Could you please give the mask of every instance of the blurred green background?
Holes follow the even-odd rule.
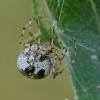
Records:
[[[16,62],[17,62],[17,58],[20,52],[19,44],[19,40],[23,26],[27,24],[29,19],[33,17],[32,10],[32,0],[10,0],[8,1],[4,0],[0,0],[0,82],[0,100],[65,100],[65,98],[68,98],[70,100],[74,100],[74,95],[71,84],[69,76],[69,72],[67,70],[61,75],[55,79],[52,79],[51,73],[48,77],[47,77],[41,80],[32,80],[27,78],[23,76],[18,72]],[[37,27],[34,22],[33,27],[34,33],[38,32],[37,31]],[[29,37],[28,33],[25,37]]]

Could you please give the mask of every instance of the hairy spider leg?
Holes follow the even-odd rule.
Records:
[[[76,40],[74,36],[74,59],[65,67],[60,71],[58,72],[56,72],[56,76],[60,74],[68,67],[75,62],[77,58],[76,57]]]
[[[31,31],[31,26],[32,22],[41,18],[43,17],[38,16],[34,18],[29,20],[29,23],[23,27],[22,33],[20,39],[20,45],[27,46],[29,47],[29,50],[27,59],[27,63],[29,63],[30,65],[31,61],[29,61],[30,54],[31,52],[31,48],[33,45],[34,44],[30,44],[22,42],[22,41],[25,31],[26,28],[29,27],[28,30],[29,30],[29,34],[35,41],[36,44],[37,40],[34,36]],[[39,32],[40,34],[40,30],[39,28]],[[32,60],[33,62],[33,59]]]
[[[52,70],[52,77],[55,78],[56,76],[54,75],[56,75],[55,71],[56,73],[56,63],[58,51],[59,50],[55,49],[54,56],[54,58]]]
[[[31,31],[31,27],[33,20],[38,20],[38,23],[40,22],[39,21],[40,17],[38,16],[34,18],[29,20],[29,34],[35,41],[35,43],[38,43],[38,41],[34,36]],[[27,62],[30,64],[32,61],[33,63],[33,58],[30,62],[29,60],[31,51],[31,48],[34,43],[30,45],[29,48],[29,53],[28,51],[29,54],[27,58]],[[40,36],[40,29],[39,24],[38,25],[38,32],[39,30],[38,34],[39,32],[39,38]],[[38,47],[38,49],[39,49],[39,48]],[[34,58],[34,60],[35,60],[35,59]]]
[[[63,60],[67,51],[67,49],[63,44],[58,38],[56,34],[57,33],[52,34],[54,35],[56,40],[60,43],[61,48],[63,49],[61,57],[58,57],[59,62],[60,60],[60,66],[62,64],[62,60]]]
[[[67,49],[59,39],[57,36],[57,34],[55,32],[55,27],[53,27],[51,31],[53,34],[55,38],[59,43],[61,48],[63,49],[61,57],[60,58],[57,54],[57,58],[60,62],[60,65],[62,64],[62,60],[63,60],[67,51]],[[57,70],[58,71],[60,66],[57,66],[56,68],[55,66],[55,76],[56,74],[57,72],[58,74]]]
[[[59,39],[57,36],[56,32],[55,31],[55,27],[53,26],[51,31],[52,31],[53,34],[55,38],[59,43],[62,49],[63,49],[62,56],[60,57],[58,57],[59,62],[60,60],[60,66],[62,62],[62,61],[64,58],[67,51],[67,49]],[[76,40],[74,36],[74,59],[64,68],[59,72],[58,73],[59,67],[58,67],[56,71],[55,69],[55,76],[56,74],[55,78],[58,74],[61,74],[64,70],[64,69],[68,67],[73,63],[76,61]]]
[[[36,61],[42,56],[49,55],[54,52],[52,50],[54,49],[53,44],[53,38],[52,41],[47,44],[43,45],[40,44],[39,48],[39,52],[37,57],[35,57],[35,61]],[[41,38],[42,38],[42,37],[41,36]],[[52,52],[49,52],[50,51]],[[45,53],[44,54],[44,52],[45,52]]]
[[[20,39],[20,45],[26,46],[30,46],[30,44],[25,43],[22,41],[25,31],[26,28],[29,27],[29,34],[32,38],[36,39],[32,36],[34,35],[31,33],[31,23],[39,17],[40,16],[38,16],[34,18],[29,20],[29,23],[23,27],[22,32]]]

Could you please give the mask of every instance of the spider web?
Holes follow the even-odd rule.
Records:
[[[67,57],[67,61],[70,62],[74,57],[74,50],[73,33],[76,39],[77,51],[77,61],[71,66],[69,68],[70,73],[73,85],[77,100],[99,100],[100,96],[100,53],[100,29],[98,13],[100,13],[98,2],[100,2],[97,0],[95,3],[91,1],[93,0],[88,1],[86,0],[82,0],[81,2],[77,0],[71,0],[73,1],[67,0],[46,0],[46,2],[43,0],[41,0],[41,7],[40,12],[45,19],[45,21],[48,27],[52,27],[50,26],[53,25],[56,27],[56,32],[61,40],[62,40],[68,49]],[[47,6],[43,6],[47,3],[48,6],[51,14],[48,14],[41,11],[47,10]],[[53,19],[53,24],[50,20],[50,19],[51,15]],[[96,4],[96,8],[95,8],[95,4]],[[96,10],[95,12],[94,9]]]

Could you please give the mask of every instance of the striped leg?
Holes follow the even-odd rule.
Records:
[[[52,71],[52,77],[55,78],[56,76],[56,72],[57,68],[56,67],[56,63],[58,51],[59,50],[55,49],[54,56],[53,66]]]
[[[77,58],[76,57],[76,40],[74,36],[74,59],[65,67],[60,71],[58,72],[56,72],[56,76],[60,74],[68,67],[75,62]]]
[[[63,44],[58,38],[55,33],[54,35],[55,37],[60,44],[61,48],[63,49],[61,57],[58,57],[59,62],[60,60],[60,66],[62,64],[62,60],[63,60],[67,51],[67,49]]]
[[[31,31],[31,25],[34,19],[35,20],[37,19],[35,18],[33,19],[31,19],[29,20],[29,24],[28,31],[29,29],[29,34],[35,41],[36,43],[36,38],[34,36]]]
[[[64,58],[67,51],[67,49],[63,44],[58,38],[55,31],[55,27],[53,27],[51,32],[52,32],[55,38],[59,43],[62,49],[63,49],[62,56],[60,57],[58,57],[59,62],[60,60],[60,66],[62,62],[62,61]],[[74,36],[74,59],[65,67],[60,71],[58,73],[59,67],[58,68],[55,73],[55,77],[60,74],[68,67],[76,61],[76,40]]]
[[[38,28],[38,34],[40,38],[40,18],[43,18],[39,16],[38,16],[32,19],[30,19],[29,24],[29,34],[35,41],[35,43],[38,43],[38,41],[34,36],[31,31],[31,25],[34,20],[37,20]]]
[[[28,23],[27,25],[23,27],[22,33],[20,39],[20,45],[27,46],[31,45],[27,43],[25,43],[22,41],[24,34],[26,27],[28,27]]]
[[[33,35],[31,31],[31,25],[33,21],[38,20],[43,17],[38,16],[34,18],[29,20],[29,23],[23,27],[22,33],[20,39],[20,45],[27,46],[29,47],[29,49],[27,61],[28,63],[32,63],[30,62],[29,61],[30,54],[31,52],[31,48],[33,44],[24,43],[22,40],[25,32],[25,30],[28,26],[29,34],[35,41],[36,44],[37,40]],[[40,33],[40,29],[39,28],[39,33]],[[39,23],[39,22],[38,21],[38,23]],[[40,34],[39,34],[39,35],[40,35]]]
[[[55,28],[54,30],[55,27],[53,27],[52,30],[52,32],[55,38],[59,43],[62,49],[63,49],[61,57],[57,57],[60,62],[60,66],[62,62],[62,61],[64,58],[67,51],[67,49],[61,41],[60,41],[55,32]]]
[[[39,23],[39,19],[43,17],[38,16],[34,18],[29,20],[29,23],[23,27],[22,33],[20,39],[20,45],[27,46],[29,46],[29,44],[25,43],[22,41],[25,31],[26,28],[29,27],[28,30],[29,28],[29,34],[35,41],[36,42],[37,41],[35,37],[33,35],[31,31],[31,25],[33,21],[38,20],[38,23]],[[39,28],[39,36],[40,34],[40,26]],[[39,25],[39,24],[38,24],[38,25]]]
[[[36,17],[34,18],[29,20],[29,34],[35,41],[36,44],[37,42],[37,40],[34,36],[31,31],[31,26],[33,21],[35,20],[39,20],[39,17],[38,19],[39,16]],[[33,58],[30,62],[29,59],[31,51],[31,49],[32,45],[30,43],[29,49],[29,53],[28,51],[29,56],[27,58],[27,63],[31,64],[29,63],[33,62]],[[37,30],[39,30],[39,34],[40,32],[40,28]],[[40,36],[40,34],[38,35]]]

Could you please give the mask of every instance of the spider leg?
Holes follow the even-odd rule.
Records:
[[[29,20],[29,23],[23,27],[22,32],[20,38],[20,45],[27,46],[31,46],[29,45],[31,44],[25,43],[21,40],[23,40],[23,38],[25,31],[26,28],[29,27],[29,35],[33,38],[34,38],[32,33],[31,32],[31,23],[39,17],[40,16],[38,16],[34,18]]]
[[[31,45],[27,43],[25,43],[22,41],[24,34],[26,27],[28,27],[28,24],[24,26],[22,32],[20,39],[20,45],[27,46]]]
[[[74,59],[65,67],[60,71],[58,72],[57,70],[56,74],[55,72],[56,76],[62,73],[63,73],[64,70],[76,61],[77,57],[76,59],[76,40],[74,36]]]
[[[47,44],[43,45],[40,45],[39,50],[39,52],[37,52],[37,56],[38,55],[35,60],[37,60],[43,55],[49,55],[54,52],[51,50],[54,49],[53,44],[53,40]],[[44,37],[45,36],[41,37],[40,39]],[[44,54],[44,52],[45,52],[45,53]]]
[[[52,77],[55,78],[56,76],[56,63],[58,51],[59,50],[55,49],[54,58],[52,70]]]
[[[52,41],[48,43],[49,44],[45,46],[50,49],[48,50],[47,51],[47,55],[49,55],[53,53],[54,55],[54,59],[52,60],[51,58],[52,66],[52,77],[55,78],[56,77],[56,73],[59,68],[57,68],[57,64],[56,61],[58,56],[57,53],[58,55],[58,50],[57,49],[53,47],[53,38]]]
[[[36,39],[33,35],[31,31],[31,25],[33,21],[33,20],[37,20],[38,28],[38,32],[39,38],[40,36],[40,18],[43,18],[40,16],[38,16],[32,19],[30,19],[29,24],[29,33],[31,37],[36,41],[34,42],[40,44],[40,38],[39,39]]]
[[[37,41],[33,34],[32,35],[31,29],[31,25],[34,19],[35,20],[37,19],[35,18],[33,19],[30,19],[29,22],[29,29],[28,27],[29,34],[35,41],[36,42]]]
[[[29,33],[32,37],[32,33],[30,32],[31,30],[31,24],[33,20],[30,19],[29,24],[28,24],[23,27],[22,33],[20,39],[20,44],[24,46],[28,46],[29,48],[29,50],[27,54],[28,54],[27,60],[27,64],[28,62],[30,65],[31,62],[29,60],[31,49],[32,44],[30,44],[22,42],[22,41],[25,31],[26,28],[29,27]]]
[[[41,47],[43,48],[39,48],[39,52],[37,52],[37,56],[36,56],[34,61],[36,62],[43,54],[45,50],[45,47]]]
[[[40,18],[37,19],[38,30],[39,38],[37,39],[37,43],[40,44],[40,40],[46,36],[40,36]],[[41,18],[43,18],[42,16]]]
[[[38,44],[38,46],[35,58],[34,57],[34,62],[36,62],[41,56],[45,55],[47,55],[43,53],[48,51],[48,45],[46,44],[44,45]],[[52,42],[51,41],[49,47],[52,47],[53,39]],[[40,37],[39,41],[40,40],[45,37],[44,36]],[[49,48],[50,50],[52,49],[50,48]]]
[[[40,44],[41,39],[45,37],[46,36],[43,36],[41,37],[37,40],[38,45],[39,44]]]
[[[45,56],[45,53],[43,53],[47,51],[46,45],[44,45],[38,44],[38,47],[36,52],[36,56],[34,58],[34,62],[35,62],[40,59],[41,56]]]
[[[39,18],[35,18],[37,21],[38,28],[38,32],[39,38],[37,40],[35,37],[35,43],[39,44],[38,45],[38,51],[37,49],[35,60],[34,58],[34,62],[35,62],[42,56],[45,49],[46,48],[39,48],[42,46],[39,46],[40,45],[40,41],[43,37],[44,39],[44,36],[40,37],[40,18],[43,18],[39,16]],[[32,37],[33,35],[33,33],[32,35],[30,31],[31,29],[31,21],[29,27],[30,25],[29,30],[29,32]],[[31,51],[31,50],[32,49],[28,50]],[[33,38],[34,38],[34,37],[33,36]],[[31,47],[30,46],[30,48],[31,48]],[[28,59],[29,61],[29,58]],[[32,61],[33,61],[33,60],[32,59]]]
[[[22,41],[25,31],[25,30],[28,26],[29,34],[35,41],[36,43],[37,41],[37,40],[34,36],[31,31],[31,25],[33,21],[38,20],[43,17],[38,16],[34,18],[29,20],[29,23],[23,27],[22,33],[20,39],[20,45],[27,46],[29,47],[29,50],[27,54],[28,54],[27,60],[27,64],[28,62],[30,65],[31,61],[29,61],[30,54],[31,52],[31,47],[34,45],[32,44],[25,43]],[[40,33],[40,29],[39,28],[39,33]],[[33,59],[32,60],[33,62]],[[39,35],[40,35],[40,34],[39,34]]]
[[[35,41],[35,43],[38,43],[38,41],[34,36],[31,31],[31,25],[33,21],[33,20],[37,20],[38,22],[38,27],[39,33],[38,31],[40,37],[40,32],[39,21],[40,17],[38,16],[34,18],[29,20],[29,34]],[[27,63],[31,64],[29,63],[33,62],[33,58],[30,62],[29,59],[30,56],[28,56],[27,59]],[[30,45],[29,48],[29,53],[28,51],[29,55],[31,53],[31,49],[32,45]],[[34,44],[34,43],[33,42],[33,44]],[[39,49],[38,50],[39,52]],[[34,58],[34,60],[35,60],[35,59]]]
[[[60,62],[60,66],[61,65],[62,61],[64,58],[67,51],[67,49],[59,39],[56,34],[55,31],[54,26],[51,31],[53,34],[55,38],[59,43],[61,48],[63,49],[61,57],[57,57]]]

